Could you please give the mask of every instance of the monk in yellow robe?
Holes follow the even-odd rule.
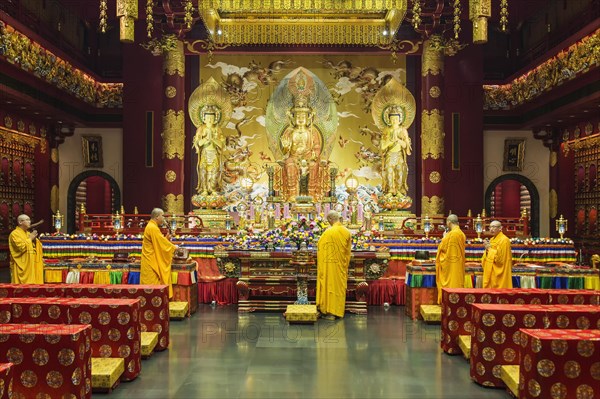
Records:
[[[449,230],[444,236],[438,247],[436,258],[436,283],[438,291],[438,304],[441,303],[442,293],[442,288],[463,288],[465,277],[465,251],[466,239],[465,235],[460,228],[457,215],[452,214],[447,217],[446,224]]]
[[[17,222],[18,226],[10,233],[9,238],[11,283],[18,284],[44,284],[43,259],[42,245],[37,237],[37,231],[28,232],[32,222],[29,216],[22,214],[17,217]]]
[[[171,274],[171,265],[173,256],[177,246],[171,243],[168,238],[168,234],[166,238],[159,229],[164,223],[164,213],[162,209],[156,208],[152,210],[151,219],[148,223],[144,231],[142,246],[140,284],[145,285],[169,285],[169,298],[172,298],[173,294]]]
[[[345,306],[347,287],[347,277],[351,254],[351,234],[349,230],[341,224],[339,214],[335,211],[330,211],[326,217],[331,226],[322,234],[318,242],[317,249],[317,271],[316,294],[316,304],[318,309],[325,319],[333,320],[337,317],[343,317],[345,312]]]
[[[512,265],[513,263],[510,239],[502,233],[502,226],[499,221],[495,220],[490,223],[489,230],[493,236],[491,239],[484,242],[485,250],[482,260],[483,276],[483,288],[513,288],[512,281]]]

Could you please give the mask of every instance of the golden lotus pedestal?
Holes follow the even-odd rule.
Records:
[[[293,216],[297,219],[303,216],[307,219],[313,219],[316,215],[316,209],[313,203],[298,203],[300,202],[292,204],[290,211]]]
[[[224,210],[220,209],[194,209],[194,215],[200,217],[203,223],[204,228],[226,229],[227,220],[228,216],[228,212]]]

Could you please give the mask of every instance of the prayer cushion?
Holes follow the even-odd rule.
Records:
[[[441,306],[437,305],[420,305],[420,313],[426,323],[441,323]]]
[[[147,358],[151,356],[158,342],[158,332],[141,332],[141,352],[142,358]]]
[[[316,305],[288,305],[285,314],[286,320],[291,323],[313,323],[317,321],[318,315],[317,309]]]
[[[514,396],[514,397],[518,397],[519,389],[518,390],[519,382],[519,366],[515,365],[501,365],[501,380],[505,383],[507,387]]]
[[[124,373],[125,369],[124,358],[92,358],[92,389],[94,390],[105,391],[114,389],[118,384],[120,376]]]
[[[188,306],[189,308],[188,302],[178,301],[172,301],[174,302],[169,302],[169,313],[170,319],[175,320],[180,320],[185,318],[188,313]]]
[[[470,360],[471,342],[471,336],[469,335],[460,335],[458,338],[458,344],[463,353],[463,356],[468,360]]]

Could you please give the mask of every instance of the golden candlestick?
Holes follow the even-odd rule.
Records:
[[[555,226],[556,230],[559,234],[561,239],[563,239],[568,227],[568,220],[563,218],[563,215],[561,214],[560,218],[555,221]]]

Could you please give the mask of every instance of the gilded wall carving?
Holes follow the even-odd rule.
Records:
[[[168,48],[163,52],[164,58],[163,68],[165,73],[168,75],[174,75],[176,74],[181,77],[185,77],[185,56],[183,46],[183,41],[177,40],[175,48]]]
[[[421,215],[444,215],[444,199],[440,197],[436,196],[429,197],[423,196],[421,201]]]
[[[184,213],[184,199],[183,194],[177,195],[170,193],[162,197],[162,209],[168,214],[180,214],[180,215]]]
[[[433,75],[444,74],[444,53],[441,44],[442,40],[440,36],[434,35],[423,44],[422,65],[422,76],[425,76],[429,74]]]
[[[437,159],[444,156],[444,138],[445,134],[443,130],[444,118],[440,111],[436,109],[429,112],[424,110],[422,113],[421,153],[422,159],[432,158]]]
[[[161,133],[163,141],[163,154],[165,158],[170,159],[178,158],[183,161],[185,152],[185,135],[184,131],[185,115],[185,111],[168,110],[163,116],[163,129]]]
[[[0,56],[10,63],[85,102],[97,107],[116,108],[123,107],[123,83],[101,83],[81,70],[34,42],[11,26],[0,20]]]
[[[569,47],[531,71],[517,78],[508,84],[504,85],[484,85],[484,109],[510,109],[523,104],[533,99],[571,79],[578,75],[587,73],[591,68],[600,64],[600,28],[593,33],[575,44]]]

